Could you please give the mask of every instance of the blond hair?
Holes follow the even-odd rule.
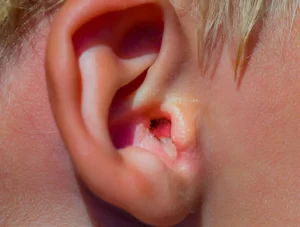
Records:
[[[39,23],[40,19],[44,17],[52,11],[56,9],[64,0],[0,0],[0,63],[3,58],[8,57],[9,53],[12,53],[12,51],[23,39],[32,29],[36,25]]]
[[[221,36],[225,36],[235,40],[237,44],[236,72],[241,63],[248,40],[250,35],[258,21],[267,16],[277,15],[283,12],[291,22],[292,25],[297,12],[299,0],[193,0],[197,7],[197,14],[199,17],[199,33],[200,59],[202,59],[205,52],[211,53],[212,50]],[[65,0],[0,0],[0,53],[9,48],[16,44],[29,29],[37,18],[47,13]]]
[[[245,56],[244,56],[249,38],[256,25],[260,22],[263,24],[266,19],[274,20],[278,18],[289,21],[289,25],[291,30],[299,5],[299,0],[200,0],[196,0],[198,4],[198,9],[200,18],[199,21],[199,29],[200,59],[203,59],[203,55],[207,49],[207,53],[211,54],[213,49],[220,39],[220,37],[225,36],[235,43],[237,48],[235,72],[235,78],[236,78],[238,69]]]

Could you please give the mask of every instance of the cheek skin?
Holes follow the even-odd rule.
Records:
[[[87,212],[84,207],[70,161],[65,151],[57,130],[49,107],[46,89],[45,75],[43,69],[43,54],[45,36],[41,35],[30,43],[30,48],[24,45],[24,50],[33,49],[30,56],[25,51],[20,54],[19,62],[16,67],[12,67],[5,82],[7,86],[0,93],[1,100],[0,105],[1,109],[0,118],[0,204],[4,204],[5,209],[0,208],[0,224],[6,226],[15,226],[11,224],[20,221],[22,226],[51,226],[56,225],[58,220],[62,220],[65,224],[73,226],[86,226],[89,222]]]
[[[252,58],[240,87],[237,89],[233,81],[234,69],[230,67],[227,54],[223,53],[222,60],[211,87],[210,96],[204,130],[205,137],[204,142],[209,170],[206,199],[203,206],[204,223],[211,226],[297,226],[300,221],[300,214],[299,210],[300,198],[299,190],[300,186],[300,170],[299,166],[300,160],[300,137],[299,118],[300,114],[299,65],[295,63],[300,61],[298,40],[300,24],[299,18],[296,23],[285,54],[277,47],[281,47],[282,34],[288,34],[287,32],[281,33],[279,23],[273,23],[279,27],[267,29],[264,33],[261,42],[253,54]],[[278,30],[278,34],[273,33]]]

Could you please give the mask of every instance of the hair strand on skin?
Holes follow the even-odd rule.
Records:
[[[257,22],[266,16],[271,17],[275,15],[283,15],[288,17],[290,29],[292,29],[293,23],[296,16],[299,4],[299,0],[212,0],[208,1],[204,0],[195,0],[198,7],[199,25],[199,56],[200,64],[202,67],[205,61],[209,60],[215,46],[217,45],[221,38],[226,37],[237,46],[236,57],[234,79],[236,81],[239,75],[239,69],[243,66],[243,62],[247,57],[245,51],[247,47],[250,36]]]

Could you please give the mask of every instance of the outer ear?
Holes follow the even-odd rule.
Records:
[[[140,87],[147,85],[147,78],[156,75],[150,73],[150,69],[159,61],[164,62],[164,73],[168,74],[175,63],[170,56],[181,56],[173,51],[179,44],[180,35],[176,29],[176,16],[168,1],[145,0],[141,1],[135,0],[100,0],[90,1],[74,0],[65,4],[54,21],[47,48],[46,67],[50,101],[57,124],[78,174],[93,192],[104,200],[125,210],[146,223],[157,225],[173,225],[184,219],[190,212],[198,195],[198,189],[195,185],[194,181],[198,175],[194,164],[183,157],[200,159],[191,155],[178,155],[179,148],[186,144],[176,145],[162,137],[176,138],[176,130],[191,133],[184,136],[185,141],[194,141],[194,122],[182,124],[189,129],[170,129],[167,121],[172,121],[172,114],[164,110],[158,98],[144,101],[148,103],[135,108],[134,98]],[[157,151],[167,149],[171,158]],[[166,118],[158,128],[157,123],[161,117]],[[162,41],[163,37],[172,37],[171,41]],[[170,130],[175,134],[170,137]]]

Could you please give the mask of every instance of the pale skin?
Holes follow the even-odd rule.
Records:
[[[85,1],[74,0],[66,3],[55,17],[54,22],[45,19],[29,41],[25,39],[20,53],[1,73],[0,108],[0,226],[141,226],[139,222],[102,202],[100,198],[124,210],[144,222],[157,226],[241,227],[264,226],[268,227],[299,226],[300,220],[300,152],[300,129],[299,125],[300,107],[300,68],[298,63],[300,59],[300,18],[296,17],[291,31],[284,20],[268,21],[253,45],[251,56],[241,81],[234,81],[234,49],[227,41],[221,48],[218,62],[204,74],[199,68],[196,18],[190,11],[190,0],[177,1],[175,6],[166,1],[146,0],[142,1],[128,0],[124,6],[124,0],[104,1]],[[110,111],[111,102],[118,90],[142,75],[148,69],[145,80],[130,96],[120,95]],[[154,138],[151,122],[155,118],[168,118],[171,124],[170,134],[156,130]],[[109,16],[110,23],[93,23],[88,29],[84,26],[94,18],[102,18],[109,12],[115,12]],[[131,32],[127,42],[120,41],[129,28],[141,25],[142,32]],[[162,137],[171,137],[173,144],[160,145]],[[117,144],[125,150],[116,150],[112,144]],[[133,131],[133,139],[128,139],[128,131]],[[162,41],[156,37],[162,31]],[[146,31],[148,36],[140,38]],[[135,45],[129,45],[133,38]]]

